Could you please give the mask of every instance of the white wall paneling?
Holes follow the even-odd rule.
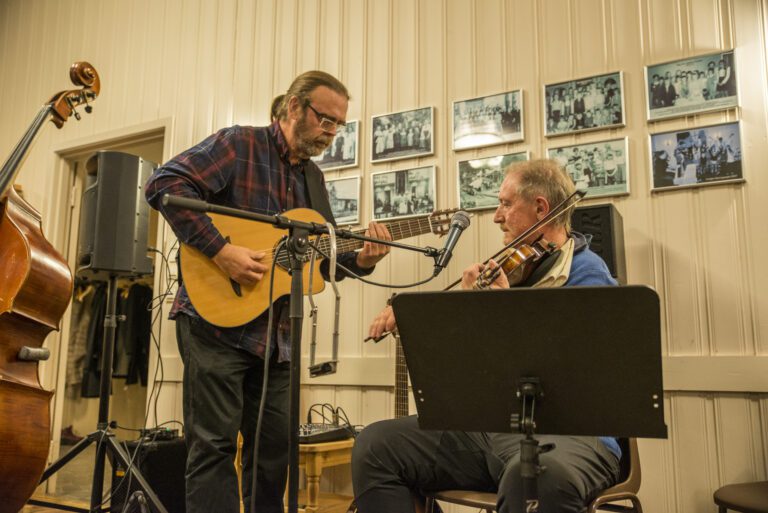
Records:
[[[768,409],[764,359],[768,354],[768,267],[768,240],[762,220],[768,218],[768,178],[761,165],[768,160],[768,53],[766,46],[768,15],[763,0],[7,0],[0,2],[0,95],[5,101],[0,127],[0,155],[7,155],[44,101],[57,91],[71,88],[66,71],[75,60],[89,60],[101,74],[103,88],[92,113],[57,130],[50,125],[43,130],[18,179],[31,203],[43,212],[45,233],[62,252],[70,253],[67,179],[57,175],[61,167],[57,151],[79,141],[167,120],[162,157],[168,158],[220,128],[234,123],[261,125],[267,121],[270,102],[300,72],[318,67],[341,77],[353,94],[348,117],[361,120],[359,168],[327,173],[331,177],[362,175],[362,220],[371,219],[370,174],[409,166],[436,165],[438,208],[456,207],[456,161],[524,150],[540,158],[548,147],[628,137],[631,195],[585,202],[612,202],[623,216],[628,282],[653,286],[661,296],[668,440],[641,440],[644,482],[641,495],[647,510],[687,513],[715,511],[710,492],[725,482],[768,478]],[[342,331],[339,375],[318,381],[304,379],[303,406],[322,400],[343,406],[355,423],[365,424],[392,416],[392,342],[362,343],[369,323],[391,292],[348,280],[342,283]],[[741,121],[745,183],[651,193],[647,134],[737,120]],[[735,47],[741,106],[736,109],[646,123],[643,69],[644,65]],[[623,70],[626,127],[547,139],[543,136],[542,85],[615,70]],[[526,140],[502,146],[455,152],[451,150],[451,102],[519,88],[524,90]],[[433,156],[370,164],[370,116],[425,106],[435,106],[435,152]],[[454,279],[467,264],[484,259],[499,248],[500,236],[489,212],[476,213],[446,273],[421,290],[438,290]],[[411,283],[431,272],[431,263],[419,255],[396,251],[371,276],[378,282]],[[333,297],[328,291],[316,299],[320,307],[318,360],[329,358]],[[162,418],[180,418],[179,384],[165,384],[159,400]],[[327,488],[350,492],[348,468],[335,469]],[[163,320],[161,338],[172,360],[173,324]],[[158,247],[169,248],[174,241],[170,230],[160,230]],[[411,242],[440,247],[442,243],[429,234]],[[57,383],[55,366],[45,365],[44,382]],[[168,378],[178,380],[179,366],[171,363]],[[308,356],[308,321],[303,350]],[[52,334],[48,345],[56,345],[61,338]]]

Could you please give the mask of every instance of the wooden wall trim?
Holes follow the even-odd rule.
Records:
[[[718,357],[700,356],[675,356],[662,358],[664,391],[669,392],[717,392],[768,393],[768,356],[722,356]],[[309,364],[308,358],[302,358],[302,385],[379,387],[383,386],[388,387],[394,386],[394,359],[390,357],[343,357],[338,364],[337,372],[331,375],[310,379],[308,368]],[[316,364],[324,360],[319,357]]]
[[[663,382],[665,391],[737,392],[768,392],[768,356],[676,356],[663,358]]]

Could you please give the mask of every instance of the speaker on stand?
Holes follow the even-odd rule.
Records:
[[[113,151],[99,151],[86,162],[87,179],[80,217],[80,233],[77,256],[77,274],[105,280],[111,273],[122,276],[140,276],[152,273],[152,259],[147,256],[149,206],[144,198],[144,185],[157,165],[134,155]]]
[[[96,431],[87,435],[69,451],[46,469],[41,479],[41,484],[93,443],[97,444],[93,476],[90,508],[85,509],[34,499],[27,501],[32,504],[87,513],[108,511],[103,500],[105,460],[108,454],[113,466],[120,465],[137,490],[131,498],[143,513],[150,508],[153,513],[169,513],[128,453],[115,439],[109,425],[109,407],[117,321],[117,276],[142,276],[153,272],[152,260],[147,256],[149,207],[144,198],[144,184],[156,165],[133,155],[112,151],[99,151],[87,161],[87,186],[83,197],[77,259],[77,274],[108,282],[106,312],[104,320],[103,345],[100,377],[98,422]]]

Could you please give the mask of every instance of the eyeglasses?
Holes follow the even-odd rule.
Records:
[[[312,105],[308,103],[307,106],[314,112],[318,119],[320,128],[324,131],[329,132],[342,128],[346,126],[346,122],[336,120],[330,116],[327,115],[316,110]]]

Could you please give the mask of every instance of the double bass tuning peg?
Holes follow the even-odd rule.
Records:
[[[81,116],[80,115],[77,111],[75,107],[75,103],[72,99],[71,97],[67,96],[66,98],[66,102],[70,109],[72,114],[75,118],[77,121],[81,120]]]
[[[92,100],[96,98],[96,94],[92,91],[85,91],[83,97],[83,98],[85,105],[84,109],[86,113],[90,114],[91,113],[93,109],[88,100]]]

